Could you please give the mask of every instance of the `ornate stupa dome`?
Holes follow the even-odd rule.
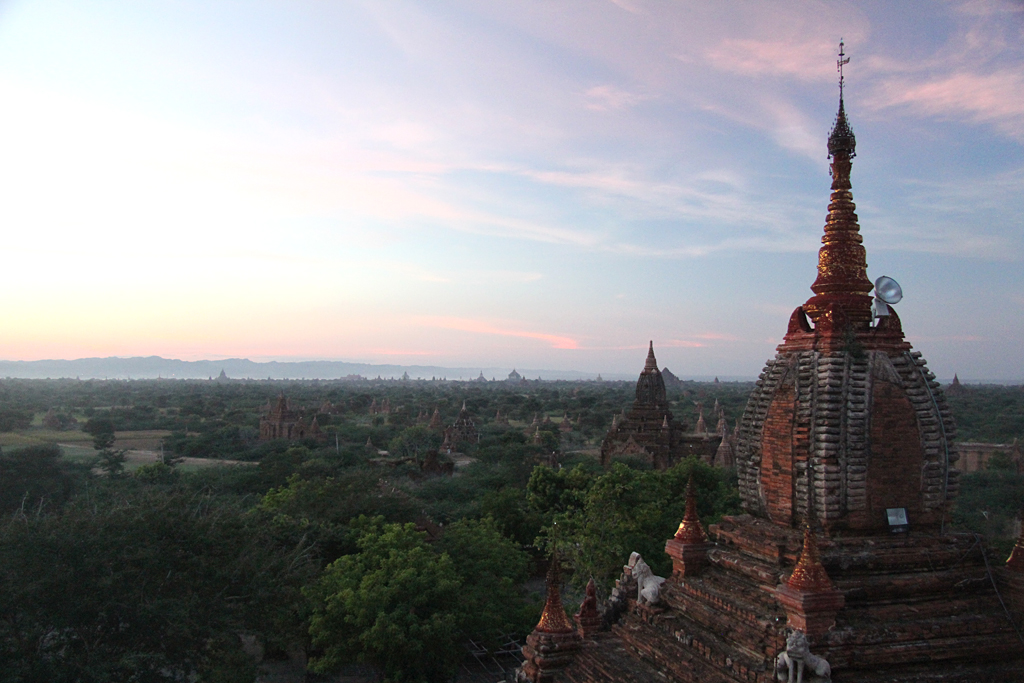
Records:
[[[904,508],[910,524],[918,528],[941,525],[958,490],[957,452],[953,440],[956,430],[941,388],[920,354],[905,340],[898,314],[873,319],[866,255],[852,197],[850,178],[856,140],[847,119],[841,93],[838,114],[827,144],[831,161],[832,190],[811,298],[794,310],[782,345],[774,359],[768,361],[749,400],[739,431],[736,457],[743,505],[750,513],[790,527],[820,522],[826,530],[842,529],[876,531],[888,528],[887,509]]]

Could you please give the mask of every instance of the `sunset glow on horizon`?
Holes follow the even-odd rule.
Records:
[[[6,254],[0,276],[5,321],[0,353],[3,360],[158,355],[170,358],[316,359],[468,367],[524,367],[626,374],[638,372],[652,338],[660,363],[680,376],[756,376],[786,329],[790,312],[809,297],[830,190],[825,142],[838,106],[836,48],[843,38],[849,57],[845,105],[858,141],[852,183],[872,279],[885,274],[899,280],[907,297],[897,306],[908,339],[941,378],[1024,381],[1024,154],[1024,9],[1019,3],[970,1],[941,3],[750,2],[739,8],[694,2],[269,2],[84,3],[18,0],[0,3],[0,213]]]

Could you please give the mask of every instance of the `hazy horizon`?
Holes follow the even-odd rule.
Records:
[[[852,181],[872,279],[889,274],[907,295],[897,308],[907,337],[939,377],[1012,378],[1024,365],[1024,238],[1019,221],[1024,212],[1024,6],[1006,0],[925,3],[750,2],[736,7],[694,2],[411,2],[90,3],[14,0],[0,4],[0,213],[7,257],[0,279],[5,318],[0,357],[18,360],[157,355],[173,358],[337,359],[374,364],[547,368],[628,376],[638,373],[651,338],[660,363],[681,376],[756,376],[783,336],[791,311],[809,297],[830,189],[825,144],[838,104],[836,51],[843,38],[848,56],[845,106],[858,141]]]
[[[481,373],[487,381],[504,381],[514,369],[527,380],[564,381],[589,381],[600,377],[607,381],[635,381],[643,365],[634,373],[594,370],[515,367],[491,365],[475,366],[458,366],[374,364],[338,359],[290,359],[208,358],[188,361],[157,356],[136,356],[132,357],[101,357],[70,359],[46,359],[31,361],[15,361],[0,359],[0,377],[22,379],[191,379],[196,380],[216,378],[223,369],[231,379],[266,380],[328,380],[345,379],[350,375],[362,375],[365,380],[374,380],[378,375],[384,379],[399,379],[407,371],[411,379],[443,379],[467,382],[475,381]],[[727,374],[709,375],[678,373],[660,362],[661,369],[668,369],[681,380],[701,382],[755,382],[757,376]],[[963,384],[1024,385],[1024,378],[1005,377],[995,378],[959,377]],[[954,377],[939,377],[941,383],[950,383]]]

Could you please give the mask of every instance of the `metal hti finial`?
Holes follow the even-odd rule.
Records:
[[[843,66],[849,62],[851,59],[845,56],[844,47],[844,41],[841,39],[839,46],[839,53],[837,61],[837,68],[839,75],[840,99],[842,99],[844,82],[843,70]]]

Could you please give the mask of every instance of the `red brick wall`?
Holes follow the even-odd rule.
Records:
[[[907,509],[908,520],[911,525],[922,522],[923,503],[922,496],[922,472],[924,457],[915,411],[902,389],[890,382],[876,380],[873,388],[870,430],[870,453],[868,463],[867,482],[868,526],[887,528],[886,508],[902,507]]]
[[[795,417],[795,392],[792,385],[787,384],[780,387],[770,405],[763,428],[761,478],[768,515],[775,523],[790,524],[792,520],[793,504],[793,437]]]

